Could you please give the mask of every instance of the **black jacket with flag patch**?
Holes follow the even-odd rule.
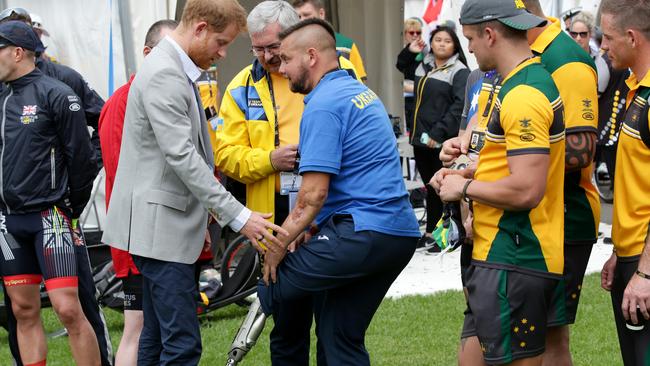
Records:
[[[0,137],[0,209],[6,214],[16,214],[42,211],[55,205],[70,210],[73,217],[78,217],[89,199],[97,169],[96,157],[91,144],[84,113],[79,97],[67,86],[61,82],[45,75],[37,68],[26,75],[2,85],[0,92],[0,129],[2,133]]]

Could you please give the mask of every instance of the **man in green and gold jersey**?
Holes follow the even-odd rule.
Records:
[[[459,364],[540,364],[545,348],[545,337],[553,293],[562,277],[564,262],[563,254],[564,204],[563,194],[565,145],[562,101],[551,76],[531,50],[526,37],[526,30],[545,25],[547,20],[528,13],[522,1],[504,0],[467,0],[462,8],[460,21],[471,52],[475,53],[480,68],[485,71],[495,69],[504,79],[489,112],[484,145],[480,153],[477,168],[473,176],[470,171],[441,170],[432,183],[444,201],[473,200],[474,218],[474,246],[471,265],[467,273],[468,307],[463,328]]]
[[[597,134],[598,110],[597,74],[595,64],[589,55],[575,43],[572,38],[562,31],[559,19],[547,17],[548,22],[545,27],[528,30],[528,40],[534,53],[540,55],[542,64],[552,76],[561,96],[564,107],[564,122],[566,130],[565,179],[564,186],[565,214],[564,237],[564,275],[554,294],[547,338],[547,351],[544,357],[544,365],[571,365],[568,325],[575,322],[583,278],[593,245],[597,239],[600,216],[600,206],[599,197],[591,179]],[[540,17],[545,17],[539,0],[522,0],[528,11]]]
[[[650,17],[650,2],[646,0],[604,0],[601,4],[601,27],[604,36],[602,46],[608,55],[615,69],[631,69],[631,76],[625,81],[630,90],[626,99],[626,111],[618,142],[614,192],[614,207],[612,237],[615,251],[603,267],[601,282],[602,287],[611,292],[612,303],[622,357],[625,365],[650,365],[650,326],[649,320],[650,300],[650,180],[648,173],[650,169],[650,43],[650,29],[647,24]]]
[[[541,62],[551,75],[560,93],[564,106],[564,121],[566,129],[566,139],[564,197],[565,201],[564,264],[564,275],[554,293],[552,312],[549,318],[547,340],[547,351],[544,358],[544,365],[571,365],[568,324],[574,324],[584,275],[593,245],[597,239],[598,226],[600,219],[600,206],[597,192],[591,181],[592,164],[597,130],[598,113],[597,104],[597,74],[592,59],[561,30],[559,19],[549,18],[547,25],[528,30],[528,40],[534,53],[541,57]],[[454,159],[458,154],[467,152],[471,147],[470,131],[463,137],[446,141],[440,156],[443,161]],[[522,0],[528,11],[540,17],[544,17],[539,0]],[[486,95],[491,92],[484,87],[480,94]]]

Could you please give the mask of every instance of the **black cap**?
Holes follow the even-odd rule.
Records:
[[[543,26],[547,23],[546,19],[541,18],[528,12],[522,0],[466,0],[461,9],[460,23],[466,25],[477,24],[490,21],[497,20],[509,27],[521,30],[526,30]]]
[[[0,23],[0,48],[11,46],[21,47],[21,48],[39,53],[44,51],[43,46],[38,37],[32,28],[32,27],[20,21],[8,21],[6,22]]]

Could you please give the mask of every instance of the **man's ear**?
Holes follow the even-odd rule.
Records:
[[[625,34],[626,32],[626,37],[628,42],[632,48],[635,48],[639,46],[642,40],[642,34],[638,31],[634,29],[626,29]]]
[[[490,27],[485,27],[483,37],[486,37],[487,39],[488,46],[493,46],[498,36],[496,30]]]
[[[312,67],[318,62],[319,55],[318,51],[314,48],[312,47],[307,50],[307,55],[309,58],[309,66]]]
[[[203,31],[208,29],[208,25],[207,22],[203,21],[196,23],[193,26],[193,30],[194,36],[195,36],[199,37]]]

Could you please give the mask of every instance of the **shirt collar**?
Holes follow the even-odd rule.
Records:
[[[321,79],[314,89],[310,92],[304,97],[304,103],[307,104],[312,97],[325,81],[327,81],[340,78],[347,76],[349,76],[349,73],[344,70],[338,69],[333,71],[332,71],[325,74]]]
[[[536,39],[531,45],[531,49],[535,52],[539,54],[543,53],[550,43],[562,32],[559,19],[551,17],[547,17],[548,25],[543,31]]]
[[[505,84],[506,81],[525,67],[535,63],[540,63],[541,61],[540,57],[536,56],[538,57],[532,57],[523,61],[523,62],[516,67],[505,77],[501,83],[501,85]]]
[[[170,42],[177,52],[181,61],[184,71],[188,77],[192,82],[196,82],[196,80],[201,76],[201,71],[196,65],[190,58],[187,54],[174,39],[169,36],[167,36],[164,38]]]
[[[636,90],[641,86],[646,87],[650,87],[650,71],[648,71],[644,77],[640,80],[638,80],[636,75],[635,74],[631,72],[629,77],[625,81],[630,90]]]

